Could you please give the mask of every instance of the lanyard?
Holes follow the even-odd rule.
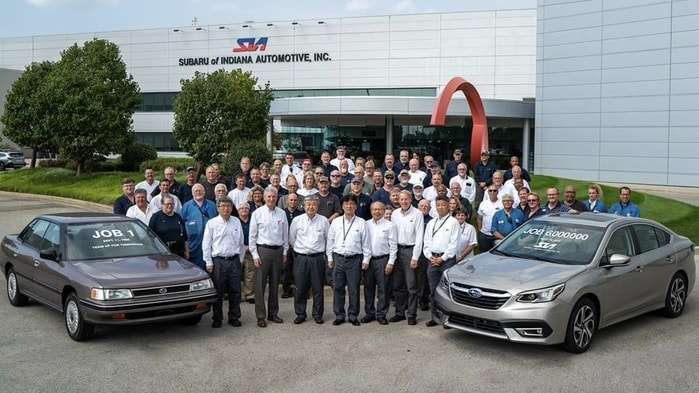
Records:
[[[344,244],[348,235],[350,231],[352,226],[355,219],[355,216],[353,216],[352,221],[351,219],[350,224],[346,231],[345,230],[345,220],[344,217],[342,221],[343,225],[343,244]]]
[[[432,236],[433,238],[437,231],[438,232],[440,228],[441,229],[448,219],[450,217],[447,215],[440,225],[435,230],[433,226]],[[435,221],[435,225],[436,227],[436,223]]]

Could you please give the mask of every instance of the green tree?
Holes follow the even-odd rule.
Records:
[[[222,156],[229,152],[233,145],[243,140],[264,142],[267,128],[270,105],[273,98],[269,83],[260,89],[257,79],[250,73],[238,69],[231,71],[219,70],[210,74],[196,73],[193,79],[181,81],[181,91],[176,98],[174,106],[175,118],[173,133],[180,147],[187,152],[197,161],[199,169],[205,165],[214,162],[221,162]]]
[[[75,44],[63,52],[60,60],[49,78],[52,87],[48,94],[56,108],[56,114],[52,119],[51,124],[59,143],[61,151],[64,157],[75,161],[77,165],[76,175],[80,175],[85,167],[85,163],[96,155],[105,155],[115,152],[121,152],[132,137],[132,116],[140,101],[140,90],[138,85],[126,71],[126,67],[120,55],[117,45],[105,40],[95,39],[80,46]]]
[[[45,94],[48,87],[47,80],[56,64],[47,61],[40,63],[33,63],[26,67],[25,72],[15,81],[6,97],[5,111],[0,120],[5,125],[4,135],[18,145],[30,147],[32,151],[31,168],[35,168],[38,151],[43,150],[56,151],[56,144],[49,121],[53,107]]]

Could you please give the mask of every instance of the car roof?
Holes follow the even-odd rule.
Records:
[[[614,215],[615,214],[586,212],[576,213],[554,213],[538,217],[537,220],[541,220],[553,222],[558,222],[572,224],[593,226],[605,228],[615,223],[624,222],[650,222],[647,220],[638,218]]]
[[[107,213],[79,212],[68,212],[64,213],[60,213],[44,214],[37,217],[43,219],[59,224],[84,224],[105,222],[128,221],[133,221],[134,219],[123,216]]]

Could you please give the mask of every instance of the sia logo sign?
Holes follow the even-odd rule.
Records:
[[[246,37],[236,39],[237,47],[232,48],[233,56],[182,58],[179,59],[179,66],[199,66],[218,65],[241,64],[266,63],[285,63],[308,62],[327,62],[332,60],[328,52],[319,52],[311,53],[307,52],[295,53],[263,54],[267,49],[269,37]]]
[[[253,37],[248,38],[239,38],[237,41],[238,47],[233,49],[233,53],[242,52],[246,52],[265,51],[268,41],[268,37],[261,37],[257,40]]]

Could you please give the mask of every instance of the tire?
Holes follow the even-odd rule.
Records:
[[[687,280],[684,275],[678,272],[673,277],[670,282],[666,295],[665,306],[662,311],[663,315],[669,318],[675,318],[680,316],[683,312],[686,303],[687,293],[687,286],[688,288]]]
[[[588,298],[581,298],[575,305],[571,313],[568,323],[564,345],[565,350],[577,354],[587,351],[592,344],[592,340],[597,328],[599,318],[597,308],[594,302]]]
[[[72,292],[66,299],[64,305],[64,319],[66,327],[66,330],[70,338],[76,341],[84,341],[92,337],[94,330],[94,325],[85,321],[79,306],[79,302],[77,296]]]
[[[7,293],[9,302],[14,306],[17,307],[25,306],[29,302],[29,298],[26,295],[22,294],[18,283],[16,274],[12,268],[10,268],[7,273],[6,280]]]
[[[0,171],[4,171],[6,168],[5,164],[1,162],[0,163]]]
[[[179,323],[186,326],[192,326],[196,325],[202,320],[203,314],[200,314],[200,315],[189,317],[179,320]]]

